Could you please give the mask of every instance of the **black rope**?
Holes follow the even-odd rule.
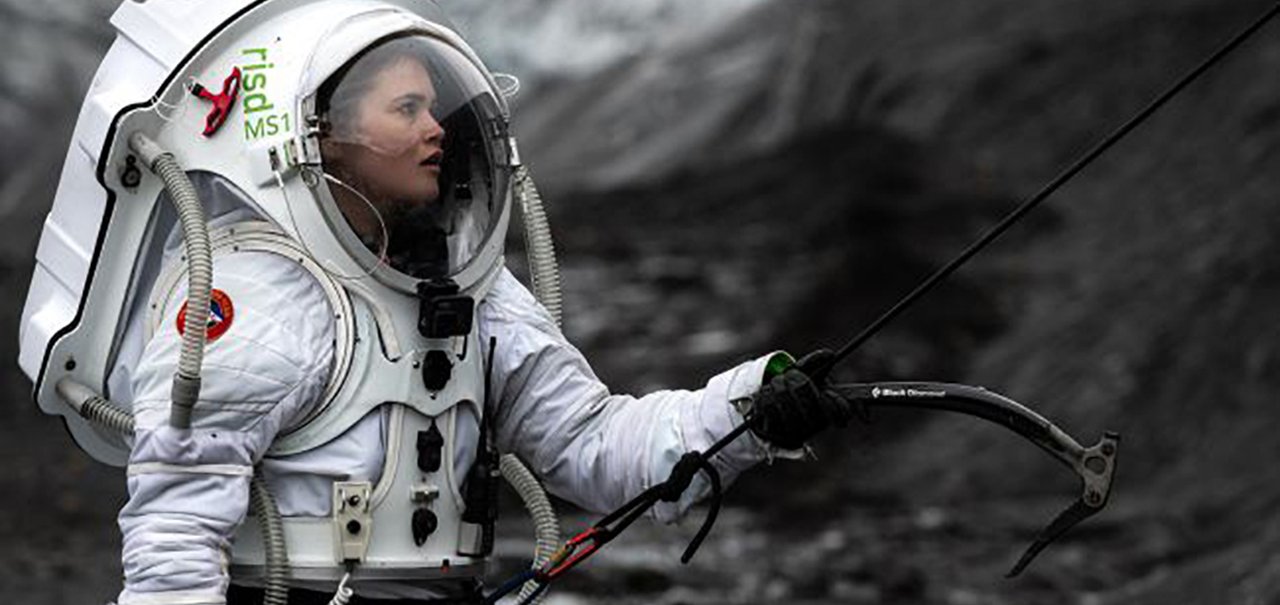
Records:
[[[711,488],[711,495],[709,499],[709,509],[705,518],[696,535],[686,548],[681,557],[681,564],[688,564],[711,531],[718,516],[722,501],[722,486],[719,474],[711,464],[708,459],[699,455],[696,459],[698,466],[693,472],[700,470],[706,474],[709,480]]]
[[[648,489],[594,525],[600,537],[596,540],[602,544],[609,542],[660,501],[673,503],[679,500],[699,472],[707,475],[711,491],[709,502],[710,508],[702,525],[682,556],[682,564],[689,562],[709,533],[717,518],[722,498],[722,483],[718,472],[709,461],[709,456],[697,451],[685,453],[674,467],[665,481]]]

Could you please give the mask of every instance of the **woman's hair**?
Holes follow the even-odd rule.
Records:
[[[320,116],[322,133],[342,138],[348,136],[357,116],[359,100],[369,92],[377,75],[400,60],[409,59],[416,61],[425,68],[433,83],[437,83],[437,70],[422,45],[409,35],[401,33],[376,41],[346,62],[318,88],[316,103],[316,114]]]

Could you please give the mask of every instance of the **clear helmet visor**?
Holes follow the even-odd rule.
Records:
[[[427,35],[406,35],[373,44],[326,81],[317,94],[317,108],[322,124],[321,154],[335,208],[326,208],[335,227],[346,226],[345,238],[362,263],[387,267],[414,280],[454,276],[468,266],[491,236],[507,199],[509,152],[506,139],[490,127],[501,120],[500,110],[488,81],[468,58],[445,42]]]

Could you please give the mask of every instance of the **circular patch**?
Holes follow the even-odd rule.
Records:
[[[230,297],[224,292],[214,288],[211,293],[210,304],[210,312],[206,327],[207,333],[206,342],[213,342],[225,333],[231,326],[234,316],[234,307]],[[180,335],[184,335],[188,302],[185,300],[177,316],[177,328]]]

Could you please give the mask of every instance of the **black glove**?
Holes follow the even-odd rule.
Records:
[[[845,427],[854,415],[861,415],[851,403],[831,388],[827,379],[828,361],[833,355],[831,351],[823,349],[809,354],[764,385],[753,397],[751,429],[757,436],[775,446],[786,449],[800,448],[815,435],[831,425]]]

